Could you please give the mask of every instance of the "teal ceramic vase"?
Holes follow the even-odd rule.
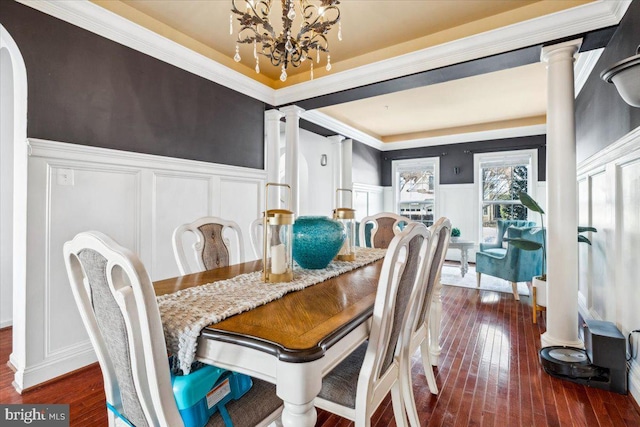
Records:
[[[337,254],[345,241],[346,234],[342,224],[325,216],[302,216],[295,219],[293,227],[293,258],[302,268],[309,269],[321,269],[326,267]]]

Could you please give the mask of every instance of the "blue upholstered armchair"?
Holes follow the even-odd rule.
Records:
[[[498,242],[494,244],[480,244],[480,251],[476,253],[476,262],[477,284],[479,288],[482,274],[486,274],[512,282],[513,296],[518,300],[517,282],[531,281],[533,277],[542,273],[542,250],[530,251],[521,250],[512,245],[503,248],[502,244],[505,229],[508,238],[520,238],[542,243],[544,231],[537,227],[533,227],[534,223],[526,221],[499,221],[498,228]],[[526,226],[514,226],[514,223],[520,223]]]

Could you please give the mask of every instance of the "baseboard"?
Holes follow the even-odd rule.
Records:
[[[631,362],[630,370],[629,371],[628,384],[629,392],[632,396],[637,404],[640,406],[640,364],[637,360]]]
[[[97,361],[97,358],[93,349],[89,346],[86,350],[72,352],[63,357],[59,357],[54,360],[50,360],[21,369],[16,370],[12,384],[18,393],[22,394],[26,390],[76,370],[80,369]],[[10,360],[13,366],[17,365]]]

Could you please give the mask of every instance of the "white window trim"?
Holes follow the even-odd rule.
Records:
[[[474,184],[476,197],[474,198],[475,202],[475,210],[477,229],[477,241],[482,242],[483,235],[481,208],[483,202],[481,189],[482,179],[480,165],[483,162],[495,160],[500,160],[506,157],[522,157],[523,154],[530,156],[531,160],[531,165],[530,178],[528,182],[528,188],[527,192],[535,201],[538,181],[538,149],[525,149],[523,150],[516,150],[474,154]]]
[[[399,199],[398,174],[400,169],[411,168],[417,168],[423,166],[434,166],[434,202],[435,206],[434,211],[434,221],[440,217],[440,206],[439,183],[439,169],[440,157],[427,157],[423,158],[402,160],[392,160],[392,177],[393,199],[393,212],[399,214],[398,203]]]

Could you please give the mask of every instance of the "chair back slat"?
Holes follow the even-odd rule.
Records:
[[[384,212],[374,215],[364,217],[360,223],[359,230],[359,242],[361,246],[365,246],[369,242],[373,248],[388,248],[393,238],[401,232],[403,227],[413,221],[405,217],[389,212]],[[369,239],[366,238],[367,223],[373,223],[373,228],[371,229]]]
[[[209,270],[230,265],[230,260],[229,251],[223,237],[223,230],[224,226],[221,224],[209,223],[198,227],[204,238],[203,242],[204,246],[200,254],[205,269]]]
[[[172,241],[174,253],[181,275],[217,268],[244,262],[244,243],[242,231],[237,223],[217,217],[202,217],[190,223],[178,226],[174,231]],[[189,257],[184,247],[184,236],[190,233],[195,236],[195,241],[192,246],[191,256]],[[228,235],[233,236],[233,243],[228,239]]]
[[[128,420],[137,426],[148,426],[135,385],[133,377],[129,338],[124,317],[109,287],[107,276],[107,259],[95,250],[85,249],[78,253],[78,258],[86,275],[91,297],[93,312],[95,316],[97,325],[105,342],[109,357],[113,364],[123,408],[122,412]]]
[[[364,387],[374,389],[377,383],[392,371],[397,372],[400,362],[398,358],[401,353],[401,347],[409,344],[401,339],[404,329],[413,325],[412,319],[409,318],[411,303],[419,286],[424,282],[425,268],[424,264],[428,256],[430,233],[424,225],[413,221],[399,234],[393,239],[383,262],[374,309],[369,342],[359,381],[364,383],[357,388]]]
[[[430,228],[432,234],[431,245],[431,258],[428,264],[425,290],[422,299],[422,305],[416,326],[416,328],[425,323],[431,307],[431,301],[436,284],[439,279],[449,245],[452,225],[449,219],[442,217]]]

